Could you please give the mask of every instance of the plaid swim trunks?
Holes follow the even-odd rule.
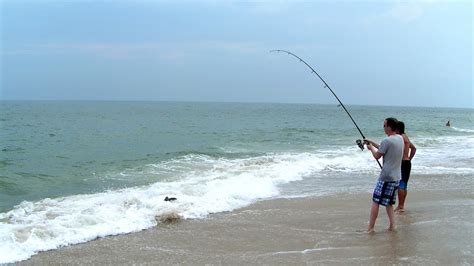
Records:
[[[395,204],[396,197],[396,193],[398,188],[398,181],[391,181],[389,182],[385,181],[381,181],[379,180],[376,185],[373,194],[373,202],[377,203],[384,206],[391,205]]]

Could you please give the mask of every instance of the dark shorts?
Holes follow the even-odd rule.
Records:
[[[401,177],[400,186],[399,184],[400,189],[406,190],[407,188],[408,181],[410,176],[411,168],[411,161],[409,160],[403,160],[401,166]]]
[[[396,196],[396,192],[398,188],[398,181],[392,181],[388,182],[379,180],[376,185],[373,194],[373,202],[377,203],[384,206],[391,205],[395,204]]]

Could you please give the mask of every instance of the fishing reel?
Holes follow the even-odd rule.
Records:
[[[364,150],[364,144],[362,140],[361,139],[357,139],[356,142],[356,143],[361,150]]]

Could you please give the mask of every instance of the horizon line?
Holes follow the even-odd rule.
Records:
[[[290,104],[299,105],[333,105],[337,106],[339,103],[322,103],[312,102],[314,103],[306,102],[276,102],[270,101],[266,102],[258,101],[216,101],[208,100],[210,101],[200,100],[129,100],[87,99],[0,99],[0,102],[66,102],[153,102],[176,103],[219,103],[242,104],[285,104],[292,105]],[[400,107],[423,108],[442,108],[465,109],[474,109],[474,106],[470,107],[448,106],[436,106],[414,105],[388,105],[366,104],[353,104],[349,103],[343,105],[354,106],[359,106],[382,107]]]

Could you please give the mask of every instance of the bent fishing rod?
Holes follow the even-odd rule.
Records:
[[[323,82],[325,86],[324,87],[329,89],[330,91],[337,100],[341,106],[347,114],[357,129],[364,140],[366,139],[364,135],[355,121],[349,112],[339,98],[326,82],[308,63],[298,56],[293,53],[289,51],[283,50],[270,50],[270,52],[282,52],[292,56],[300,60],[300,62],[304,63],[307,67],[311,69],[312,73],[313,73]],[[363,144],[361,140],[357,140],[356,142],[359,147],[363,150]],[[378,160],[376,159],[377,162],[380,167],[381,168],[383,167],[382,166]]]

